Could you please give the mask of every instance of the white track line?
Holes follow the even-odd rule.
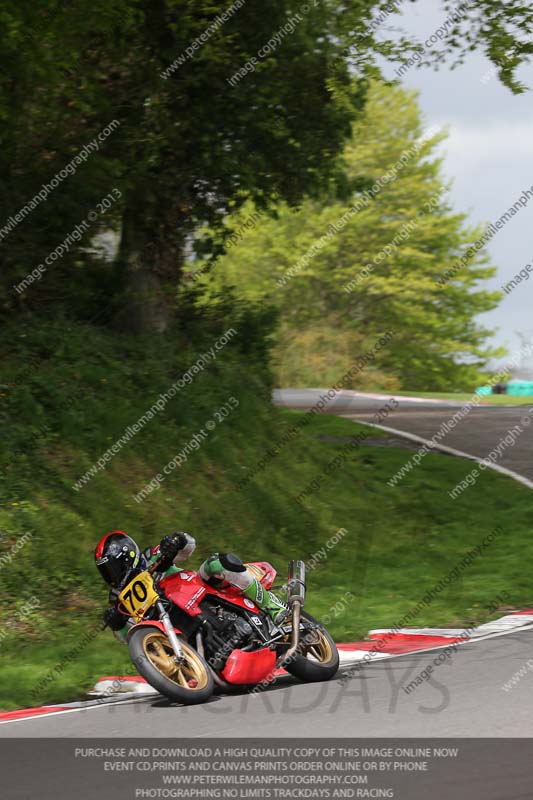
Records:
[[[131,698],[123,700],[115,700],[111,703],[102,703],[73,708],[67,708],[63,710],[46,713],[37,714],[10,720],[0,720],[0,725],[19,723],[19,722],[34,721],[41,719],[47,719],[55,716],[78,712],[84,712],[101,708],[109,708],[110,706],[121,705],[128,703],[132,703],[137,700],[146,699],[145,697],[139,697],[137,698]]]
[[[345,418],[350,418],[360,424],[379,429],[428,446],[435,452],[441,451],[446,452],[452,455],[472,460],[506,476],[511,478],[533,490],[533,482],[518,473],[514,471],[476,456],[439,443],[438,445],[433,444],[431,440],[425,439],[424,437],[387,426],[368,422],[357,418],[356,414],[337,414]]]
[[[446,644],[435,645],[431,647],[411,651],[402,653],[385,653],[381,659],[371,659],[362,665],[361,670],[357,670],[357,674],[378,661],[389,660],[405,657],[409,657],[438,650],[446,649],[453,645],[459,647],[469,644],[474,644],[494,638],[498,638],[512,634],[521,633],[522,631],[533,630],[533,622],[532,624],[517,627],[509,630],[491,633],[482,636],[474,637]],[[351,669],[360,662],[358,661],[350,666],[346,664],[347,669]]]
[[[72,713],[89,711],[94,709],[135,703],[136,701],[147,700],[149,696],[121,700],[117,700],[112,703],[102,703],[94,705],[68,709],[11,720],[0,721],[0,725],[40,720],[45,720],[54,716]],[[448,648],[451,645],[443,643],[435,646],[403,653],[380,653],[377,659],[368,661],[361,666],[361,671],[379,661],[396,659]],[[519,626],[506,631],[496,632],[454,643],[459,647],[469,644],[473,644],[495,638],[499,638],[529,630],[533,630],[533,623],[523,626]],[[352,663],[343,665],[348,671],[363,660],[359,660]]]

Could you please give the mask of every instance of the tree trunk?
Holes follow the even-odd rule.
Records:
[[[166,233],[162,224],[154,233],[157,239],[152,241],[142,226],[142,221],[125,208],[121,242],[117,262],[119,279],[122,290],[119,309],[115,315],[115,325],[120,329],[128,332],[144,334],[161,334],[167,330],[172,320],[172,313],[165,284],[177,288],[181,271],[181,257],[180,238],[175,229]]]
[[[139,250],[124,254],[123,267],[124,288],[121,306],[115,317],[116,326],[128,332],[146,334],[155,333],[159,334],[163,333],[168,329],[171,319],[171,313],[158,275],[150,269],[149,259],[140,255]]]

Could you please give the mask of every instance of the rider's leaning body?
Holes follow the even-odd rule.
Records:
[[[165,577],[181,571],[178,565],[188,559],[195,550],[196,540],[187,533],[179,532],[164,537],[159,544],[141,552],[135,541],[124,532],[116,530],[105,535],[98,544],[95,551],[95,563],[103,578],[110,587],[109,599],[110,605],[103,614],[104,623],[110,627],[119,641],[126,643],[128,629],[134,622],[118,609],[118,596],[126,584],[132,580],[135,575],[147,569],[151,563],[159,562],[158,572],[163,573]],[[287,613],[287,607],[273,592],[265,590],[259,581],[247,569],[239,557],[230,553],[215,553],[205,560],[198,569],[198,573],[202,579],[219,588],[225,584],[238,588],[241,592],[261,609],[269,614],[273,621],[278,624],[283,621]]]

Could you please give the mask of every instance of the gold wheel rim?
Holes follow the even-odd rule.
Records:
[[[184,689],[191,691],[198,691],[204,689],[208,682],[208,674],[198,654],[188,645],[180,640],[183,658],[183,663],[177,663],[174,659],[174,652],[166,635],[158,631],[147,635],[143,640],[143,650],[145,655],[154,668],[167,679]],[[189,684],[190,680],[196,681],[196,687]]]
[[[311,655],[318,663],[323,664],[327,663],[333,659],[333,650],[329,641],[322,631],[318,630],[316,631],[317,637],[317,641],[307,646],[306,651],[306,656]]]
[[[330,643],[323,631],[316,629],[312,632],[316,634],[316,641],[306,645],[303,649],[305,653],[300,653],[306,657],[311,655],[315,661],[321,664],[325,664],[332,660],[334,653]],[[285,641],[290,644],[291,635],[287,634]],[[310,634],[304,634],[307,636]]]

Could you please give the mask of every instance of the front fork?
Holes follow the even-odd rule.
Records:
[[[156,607],[168,638],[175,655],[175,660],[179,662],[183,661],[183,655],[179,640],[174,630],[168,613],[160,599],[156,604]]]

